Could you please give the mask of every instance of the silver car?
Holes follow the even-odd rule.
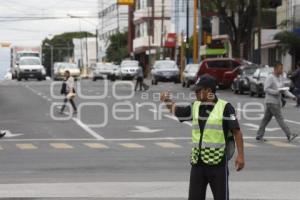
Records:
[[[122,61],[122,62],[120,66],[120,78],[123,79],[133,79],[136,75],[136,73],[139,67],[139,62],[135,60],[126,60]]]
[[[183,73],[182,80],[182,87],[188,87],[193,84],[195,83],[195,81],[197,74],[198,71],[200,66],[199,64],[188,64],[185,69]]]

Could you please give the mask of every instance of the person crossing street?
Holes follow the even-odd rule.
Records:
[[[264,136],[266,127],[274,116],[276,119],[281,128],[284,132],[287,138],[288,142],[290,142],[295,139],[298,135],[299,134],[292,133],[289,128],[284,121],[284,118],[281,110],[282,104],[282,94],[283,94],[287,97],[291,98],[296,101],[296,97],[293,94],[288,91],[288,88],[284,88],[283,71],[283,67],[282,63],[279,62],[275,65],[273,74],[270,75],[266,80],[264,86],[264,90],[266,94],[265,97],[265,101],[266,107],[265,111],[264,116],[259,127],[256,138],[257,141],[267,141],[263,138]]]
[[[75,86],[75,82],[73,77],[71,76],[69,70],[65,71],[65,80],[64,80],[62,88],[61,93],[65,95],[64,101],[63,102],[63,106],[61,108],[60,113],[63,114],[67,103],[68,101],[70,102],[73,109],[73,114],[76,114],[77,112],[77,108],[75,104],[74,99],[76,95]]]
[[[161,101],[165,103],[170,112],[176,116],[181,122],[186,121],[192,121],[192,139],[193,145],[191,155],[191,166],[189,192],[189,200],[206,200],[206,190],[209,183],[215,200],[229,200],[228,169],[228,162],[233,155],[236,145],[237,149],[237,156],[235,162],[235,166],[237,171],[241,170],[245,167],[243,137],[236,115],[235,110],[231,104],[224,100],[220,99],[216,96],[216,80],[212,77],[208,75],[202,75],[196,83],[193,89],[195,91],[197,99],[189,106],[178,106],[169,98],[169,92],[162,92],[160,96]]]
[[[143,87],[145,89],[143,90],[148,90],[149,88],[149,86],[144,83],[144,72],[142,67],[140,66],[139,66],[136,72],[136,77],[137,81],[136,79],[135,91],[137,91],[139,85],[139,89],[141,92]]]

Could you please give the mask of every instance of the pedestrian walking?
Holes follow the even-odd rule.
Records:
[[[143,90],[148,90],[149,88],[149,86],[144,83],[144,75],[143,68],[140,66],[139,66],[136,72],[136,80],[135,91],[137,91],[139,85],[139,87],[141,92],[143,87],[145,89]]]
[[[64,112],[64,110],[68,101],[70,102],[73,109],[73,114],[75,114],[77,113],[77,109],[75,104],[74,99],[76,95],[75,86],[75,82],[73,77],[71,76],[69,71],[67,70],[64,75],[65,75],[63,85],[62,83],[61,93],[66,96],[65,97],[63,102],[63,106],[61,108],[60,113],[63,114]]]
[[[267,78],[264,84],[265,97],[265,101],[266,107],[263,119],[260,125],[259,129],[257,133],[256,140],[261,141],[267,141],[263,138],[264,136],[266,127],[271,120],[273,116],[275,117],[278,123],[286,135],[288,141],[290,142],[295,139],[298,135],[294,133],[291,133],[290,129],[289,128],[284,121],[284,118],[281,111],[282,103],[282,94],[283,94],[287,97],[296,100],[296,98],[293,94],[288,91],[288,88],[284,88],[283,69],[283,64],[279,62],[275,65],[273,74],[272,74],[268,77]]]
[[[245,164],[244,157],[244,151],[243,138],[235,111],[232,105],[224,100],[218,98],[215,93],[216,91],[216,80],[212,77],[208,75],[202,75],[193,88],[197,98],[190,106],[177,106],[176,103],[171,100],[168,92],[162,92],[160,98],[166,105],[170,112],[176,116],[180,122],[187,121],[192,121],[192,140],[193,146],[191,154],[191,166],[189,192],[189,200],[205,200],[207,185],[209,184],[215,200],[229,200],[228,169],[228,162],[233,155],[236,145],[238,154],[235,161],[236,170],[239,171],[243,169]]]
[[[295,87],[294,92],[295,95],[297,99],[296,107],[300,107],[300,61],[298,61],[297,64],[295,72],[293,72],[291,78]]]

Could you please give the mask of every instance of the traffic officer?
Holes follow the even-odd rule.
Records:
[[[214,78],[208,75],[202,75],[193,88],[196,94],[197,100],[193,102],[191,106],[176,106],[176,103],[171,100],[169,92],[162,92],[160,96],[160,100],[164,102],[171,113],[178,117],[181,122],[191,120],[192,122],[192,138],[193,146],[191,156],[191,166],[189,193],[189,200],[205,200],[207,185],[209,184],[215,200],[229,200],[228,173],[228,160],[232,157],[236,143],[237,151],[237,156],[235,162],[236,171],[239,171],[243,169],[245,164],[244,157],[244,153],[243,138],[236,115],[235,110],[232,105],[224,100],[220,99],[219,100],[215,94],[216,90],[216,82]]]

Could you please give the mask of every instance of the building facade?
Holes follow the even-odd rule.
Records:
[[[153,62],[157,57],[157,59],[162,58],[164,48],[166,39],[168,33],[174,32],[174,25],[172,31],[172,24],[171,19],[173,8],[173,0],[135,0],[135,9],[133,19],[134,28],[133,51],[131,54],[134,55],[135,59],[139,60],[142,65],[148,70],[150,69],[149,67]]]
[[[297,33],[300,38],[300,1],[296,0],[282,0],[282,4],[277,9],[277,21],[278,29],[281,31],[289,31]],[[294,56],[294,57],[288,53],[289,52],[283,50],[280,46],[277,46],[277,51],[273,50],[274,54],[276,54],[277,58],[283,63],[286,68],[286,71],[289,71],[295,67],[295,63],[300,60],[300,58],[296,58],[299,56]]]
[[[127,6],[123,6],[117,5],[117,0],[112,0],[108,1],[102,0],[98,0],[98,11],[99,9],[98,15],[99,19],[98,30],[98,57],[99,61],[104,61],[106,56],[106,51],[109,45],[109,40],[110,36],[115,34],[119,31],[120,32],[126,32],[128,29],[128,8]]]

